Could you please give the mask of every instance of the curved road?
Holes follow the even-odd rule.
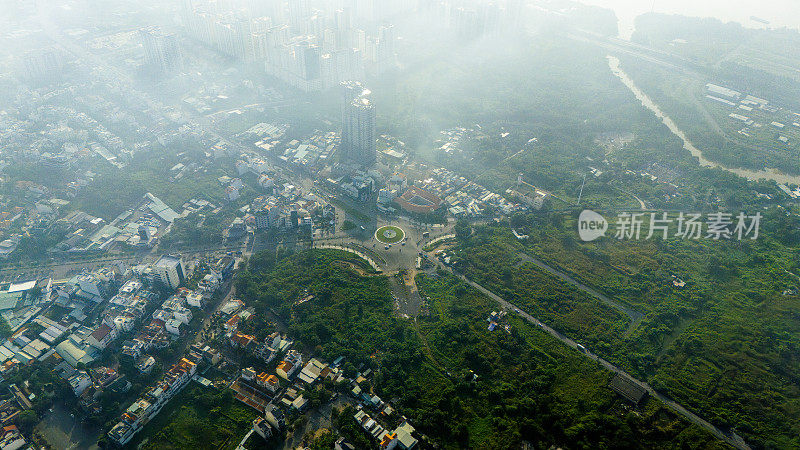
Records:
[[[320,244],[321,245],[314,244],[312,248],[317,249],[334,249],[355,254],[367,262],[373,269],[377,271],[381,271],[380,267],[374,260],[363,253],[357,250],[344,245]]]
[[[546,272],[556,277],[604,303],[605,304],[619,311],[629,317],[630,322],[625,332],[626,337],[632,332],[645,316],[644,314],[621,303],[587,286],[568,275],[548,265],[542,261],[521,252],[517,255],[525,262],[529,262]]]

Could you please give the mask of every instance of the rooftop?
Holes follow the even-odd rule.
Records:
[[[619,374],[616,374],[611,381],[609,385],[610,388],[628,400],[637,405],[647,394],[647,390],[643,387],[632,380]]]

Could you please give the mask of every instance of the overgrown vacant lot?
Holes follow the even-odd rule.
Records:
[[[800,407],[800,326],[796,248],[781,242],[784,234],[768,228],[759,240],[738,242],[690,241],[620,241],[605,238],[591,243],[577,242],[571,218],[558,225],[532,218],[536,223],[525,242],[517,241],[506,226],[480,227],[472,237],[461,241],[458,253],[464,273],[549,322],[602,355],[649,380],[653,386],[723,427],[732,427],[753,445],[783,448],[799,445],[800,423],[797,412]],[[646,314],[630,333],[620,334],[620,322],[577,312],[600,308],[598,301],[572,293],[566,296],[562,281],[532,265],[520,265],[520,252],[540,259],[599,291]],[[683,288],[673,285],[676,279],[687,282]]]

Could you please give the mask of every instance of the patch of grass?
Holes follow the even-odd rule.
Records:
[[[383,226],[376,231],[375,236],[378,241],[385,244],[395,244],[403,240],[405,236],[405,232],[400,228],[396,226]]]
[[[202,387],[193,382],[180,394],[173,399],[170,403],[145,429],[138,437],[142,443],[148,437],[143,449],[220,449],[235,448],[239,441],[252,425],[252,420],[258,415],[256,411],[233,399],[232,391],[219,391],[215,389]]]

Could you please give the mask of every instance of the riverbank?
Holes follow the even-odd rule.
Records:
[[[610,69],[635,96],[639,101],[667,126],[672,133],[682,140],[684,148],[697,158],[701,167],[718,168],[754,181],[761,179],[771,180],[781,184],[795,184],[800,185],[800,176],[787,175],[775,169],[768,169],[757,171],[738,168],[731,168],[705,158],[701,150],[697,148],[671,118],[665,114],[653,100],[646,95],[620,67],[620,60],[612,55],[607,55]]]

